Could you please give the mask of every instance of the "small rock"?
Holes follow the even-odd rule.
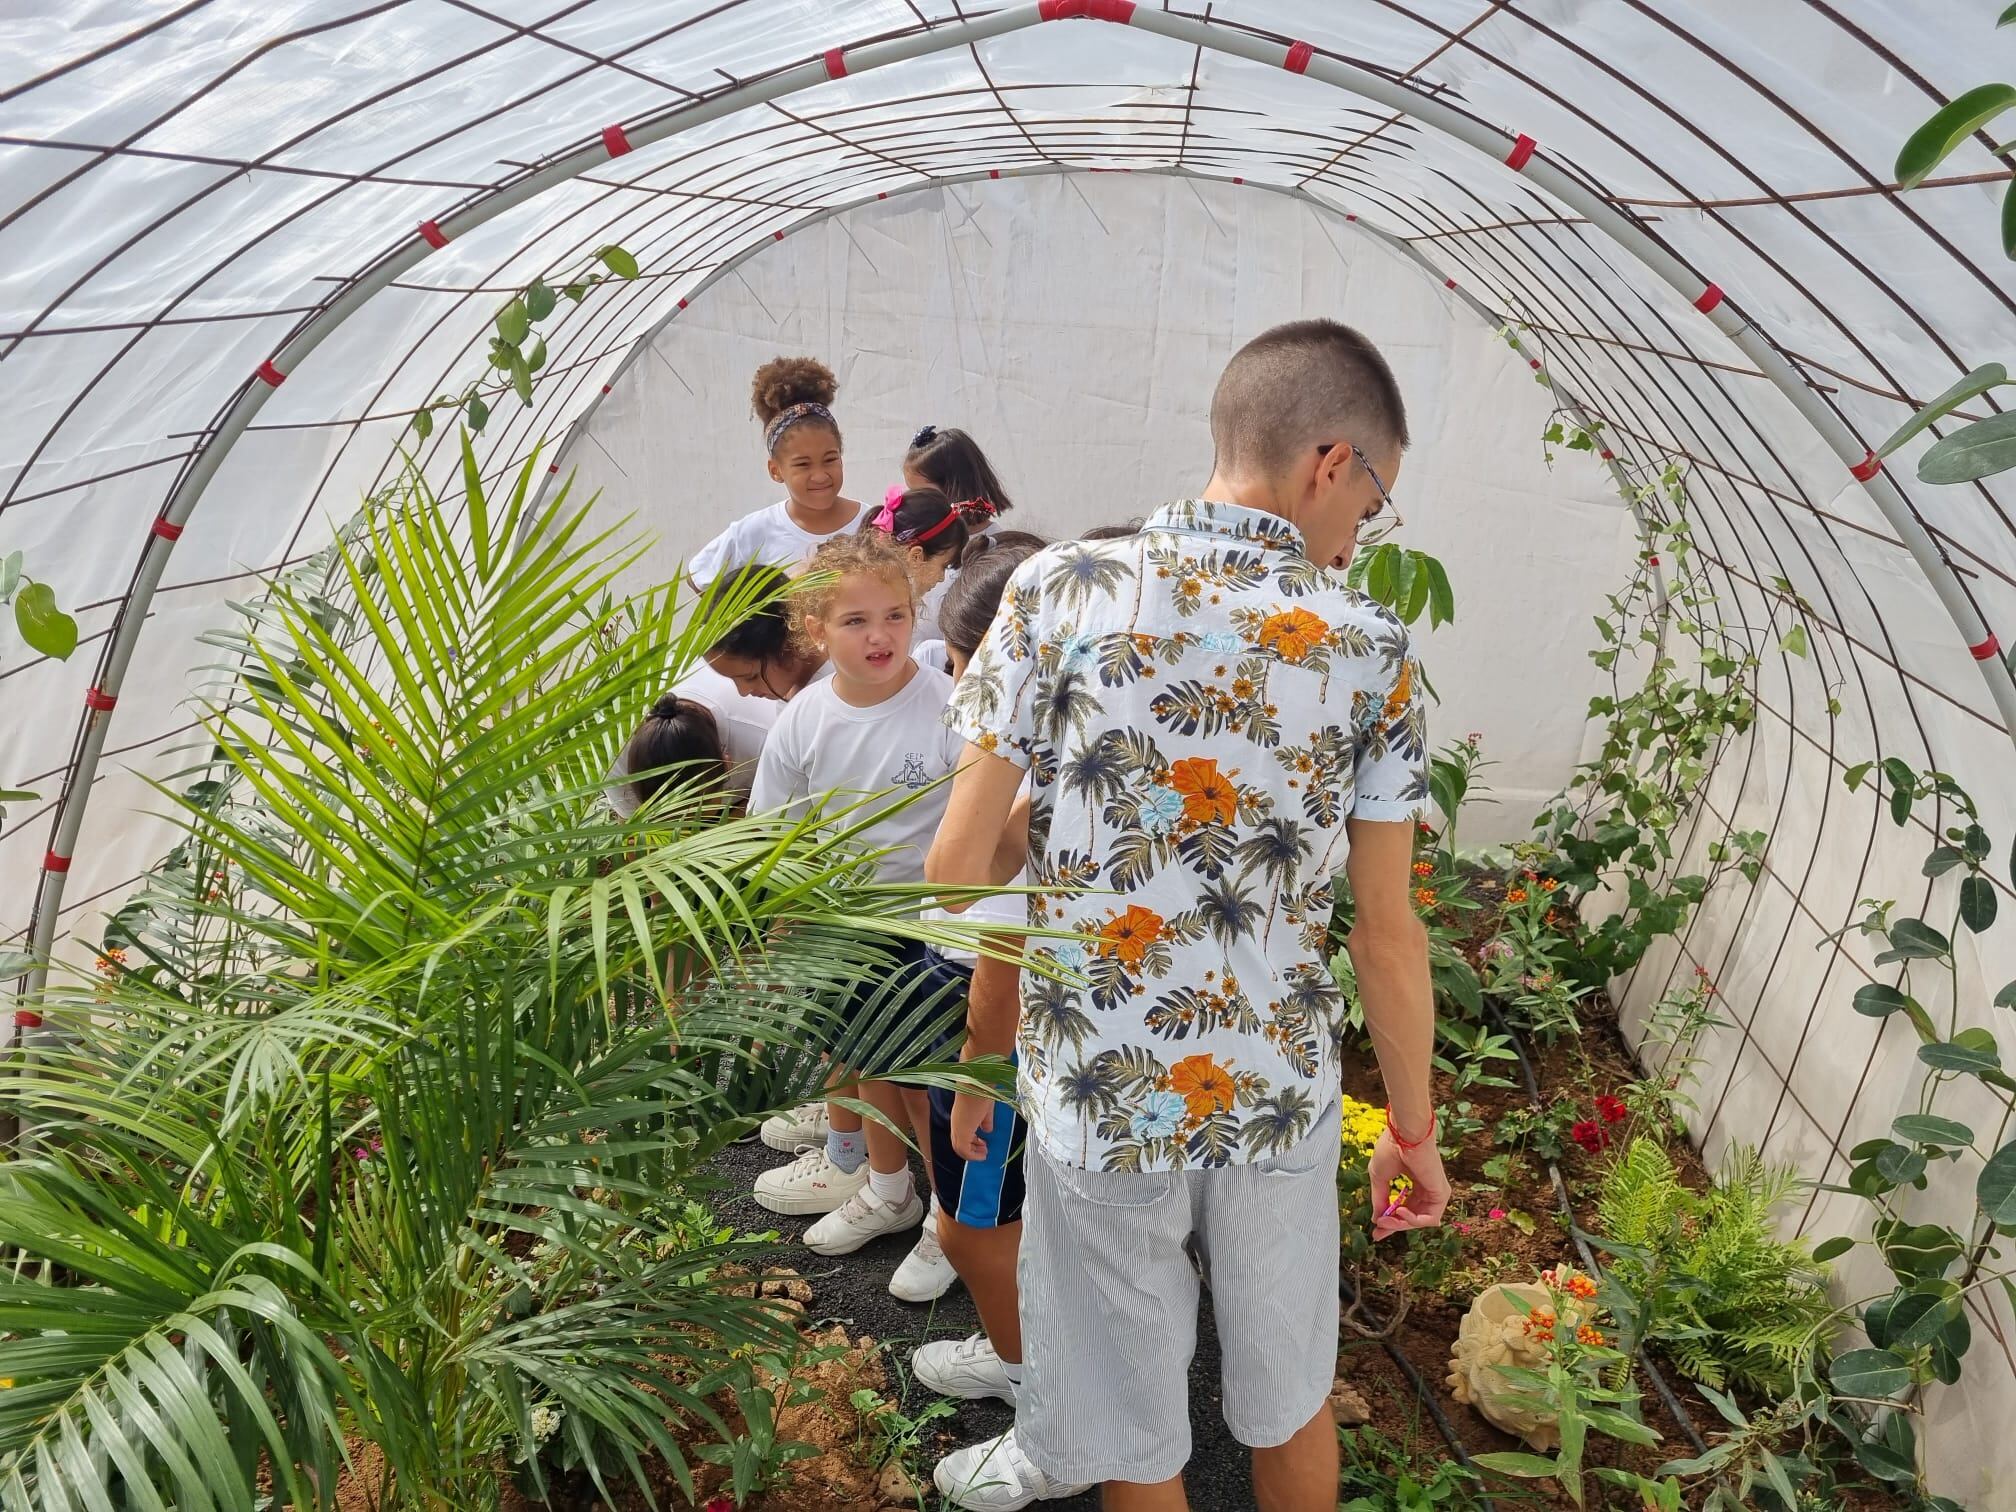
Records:
[[[1341,1426],[1356,1426],[1370,1422],[1372,1414],[1369,1403],[1359,1391],[1340,1376],[1335,1381],[1329,1398],[1337,1423]]]
[[[919,1489],[909,1472],[899,1463],[891,1463],[883,1468],[877,1483],[878,1494],[887,1502],[907,1505],[916,1503],[919,1498]]]
[[[810,1284],[792,1270],[777,1270],[766,1274],[762,1281],[761,1292],[762,1296],[787,1298],[802,1305],[812,1302],[813,1294]]]

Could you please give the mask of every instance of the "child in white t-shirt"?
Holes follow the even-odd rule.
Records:
[[[762,424],[769,476],[787,490],[785,499],[738,519],[702,547],[688,563],[687,574],[694,587],[704,589],[727,570],[756,562],[795,571],[824,540],[854,524],[861,514],[861,504],[843,497],[842,439],[831,406],[837,394],[837,380],[827,366],[810,357],[777,358],[757,369],[752,386],[752,407]]]
[[[857,843],[878,852],[877,875],[887,882],[922,882],[924,857],[945,808],[951,773],[963,746],[942,718],[952,685],[946,673],[917,666],[910,653],[915,601],[903,558],[885,536],[871,530],[823,543],[807,566],[811,583],[793,597],[801,631],[830,661],[831,676],[808,685],[786,705],[764,746],[751,795],[751,811],[804,813],[823,803],[836,810],[885,793],[884,802],[843,816]],[[830,1083],[825,1145],[807,1148],[790,1165],[757,1178],[756,1201],[776,1213],[825,1215],[803,1237],[815,1254],[845,1255],[879,1235],[916,1227],[927,1211],[913,1188],[906,1142],[891,1128],[864,1118],[832,1098],[864,1100],[898,1126],[928,1129],[928,1104],[922,1091],[879,1082]],[[849,1013],[897,988],[923,987],[927,973],[921,942],[891,941],[889,969],[860,987]]]

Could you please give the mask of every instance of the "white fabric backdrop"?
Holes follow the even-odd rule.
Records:
[[[1260,191],[1143,175],[1007,180],[915,194],[850,211],[758,255],[666,324],[558,455],[576,489],[600,490],[610,515],[635,512],[659,537],[638,578],[661,580],[730,518],[773,500],[745,380],[768,357],[805,351],[838,373],[850,497],[878,502],[919,424],[961,425],[982,441],[1016,504],[1007,524],[1054,537],[1132,518],[1200,489],[1211,469],[1207,406],[1220,367],[1241,342],[1277,321],[1320,313],[1360,326],[1389,353],[1409,404],[1414,443],[1397,486],[1406,543],[1444,558],[1457,596],[1457,622],[1423,637],[1427,669],[1443,701],[1430,715],[1434,742],[1483,731],[1498,805],[1480,809],[1465,842],[1518,838],[1576,760],[1598,675],[1585,657],[1600,596],[1627,576],[1636,534],[1604,471],[1585,454],[1562,453],[1550,474],[1539,441],[1552,401],[1492,331],[1415,264],[1339,217]]]

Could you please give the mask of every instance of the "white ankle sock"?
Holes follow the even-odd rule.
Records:
[[[905,1206],[915,1192],[911,1173],[907,1165],[895,1171],[886,1173],[870,1168],[868,1184],[871,1191],[879,1201],[899,1207]]]
[[[1009,1362],[1002,1359],[1001,1364],[1003,1371],[1012,1387],[1019,1389],[1023,1382],[1024,1366],[1022,1362]]]

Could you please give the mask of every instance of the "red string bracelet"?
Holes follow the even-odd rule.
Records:
[[[1398,1125],[1389,1103],[1386,1108],[1387,1124],[1387,1132],[1391,1135],[1396,1146],[1403,1152],[1408,1152],[1428,1144],[1434,1139],[1437,1127],[1437,1115],[1431,1110],[1431,1119],[1428,1131],[1418,1140],[1408,1141],[1399,1133]]]

